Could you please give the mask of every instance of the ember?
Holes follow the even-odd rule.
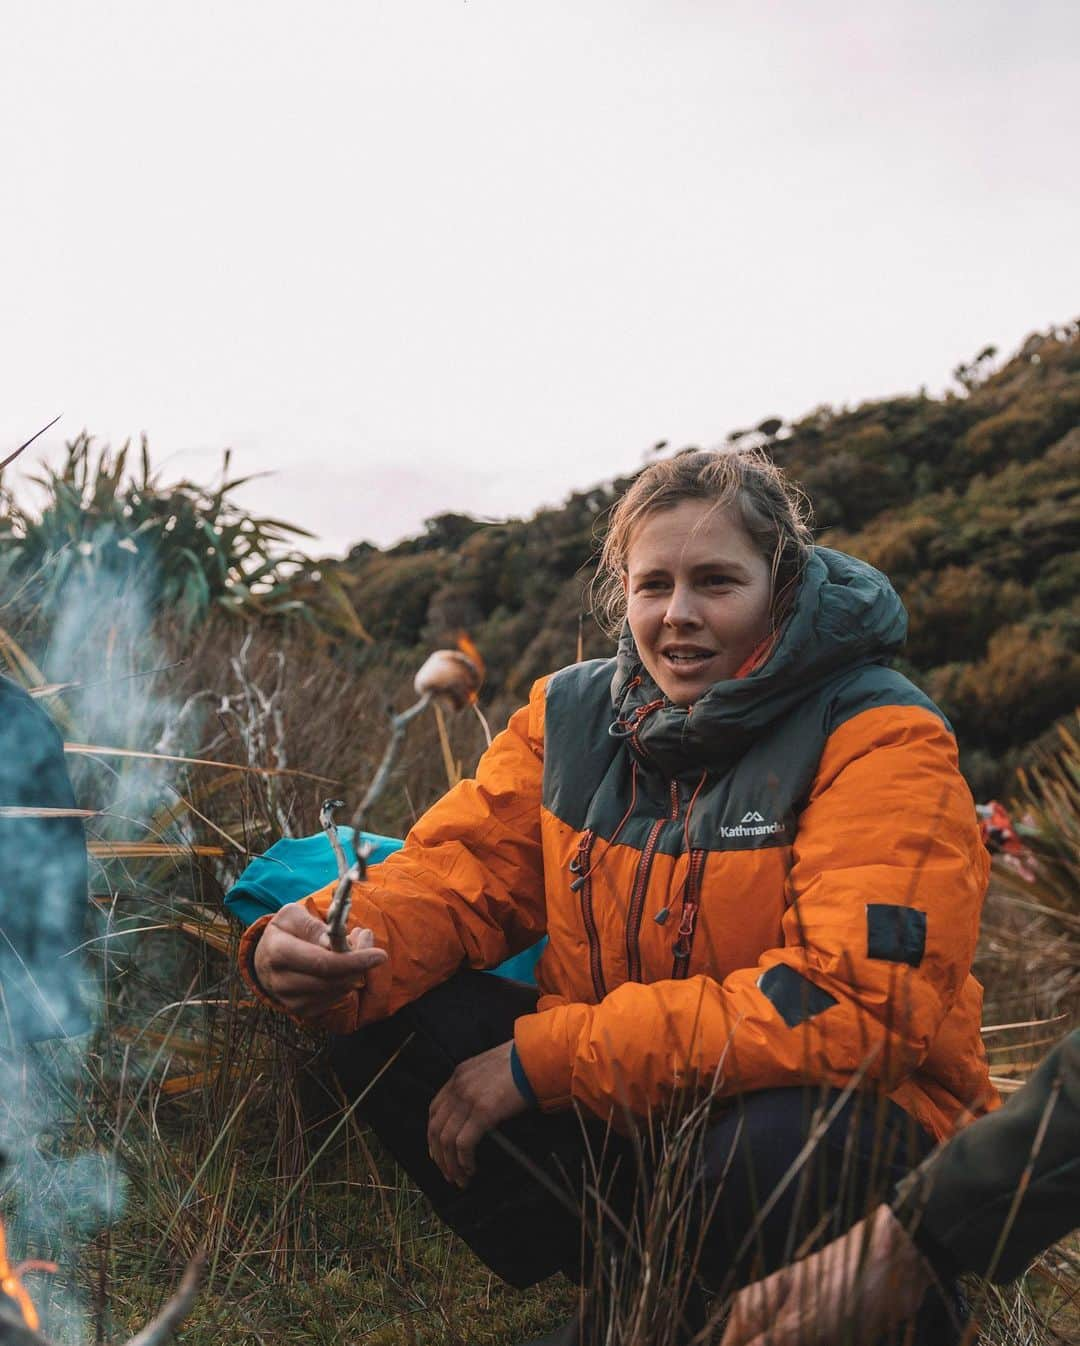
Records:
[[[0,1346],[52,1346],[40,1332],[40,1318],[21,1280],[21,1273],[29,1269],[56,1272],[57,1268],[52,1262],[28,1261],[12,1267],[8,1259],[4,1225],[0,1219]],[[201,1253],[188,1265],[178,1289],[155,1318],[127,1342],[125,1346],[162,1346],[171,1339],[193,1304],[206,1259]]]
[[[6,1310],[10,1313],[17,1312],[22,1321],[32,1330],[37,1331],[40,1322],[37,1312],[20,1278],[20,1271],[26,1266],[12,1267],[7,1257],[6,1235],[2,1220],[0,1220],[0,1290],[4,1297],[4,1301],[0,1301],[0,1313]],[[55,1265],[50,1263],[34,1263],[34,1268],[56,1270]]]

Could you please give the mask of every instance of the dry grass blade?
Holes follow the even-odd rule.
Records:
[[[218,858],[226,854],[223,847],[205,845],[112,841],[90,841],[87,846],[88,852],[93,858],[146,858],[170,856],[180,858],[196,856]]]
[[[213,1087],[221,1077],[221,1066],[215,1066],[204,1070],[185,1075],[171,1077],[160,1083],[160,1092],[164,1095],[172,1097],[181,1096],[201,1090]],[[235,1070],[231,1073],[233,1078],[238,1078],[240,1072]]]
[[[42,435],[57,424],[63,413],[59,413],[58,415],[32,435],[4,459],[0,463],[0,473],[12,463],[33,443]]]
[[[100,810],[72,808],[48,807],[6,806],[0,806],[0,818],[79,818],[86,819],[102,815]]]
[[[19,678],[24,688],[44,683],[45,679],[42,671],[14,637],[2,627],[0,627],[0,654],[8,664],[9,670]]]
[[[1047,1018],[1035,1019],[1012,1023],[989,1025],[982,1027],[981,1032],[984,1037],[1006,1031],[1048,1026],[1065,1022],[1070,1017],[1064,1013]]]
[[[230,953],[234,940],[233,929],[225,920],[204,924],[182,920],[175,927],[184,933],[223,954]]]
[[[46,684],[25,688],[32,698],[37,699],[53,696],[69,691],[84,690],[129,681],[140,678],[152,676],[172,670],[183,665],[186,660],[176,660],[171,663],[150,669],[139,670],[113,678],[104,678],[87,681],[71,681]]]
[[[206,766],[266,776],[288,776],[305,779],[324,784],[340,784],[339,780],[296,769],[244,765],[238,763],[137,750],[69,742],[65,742],[64,751],[70,755],[107,756],[152,760],[184,764]]]

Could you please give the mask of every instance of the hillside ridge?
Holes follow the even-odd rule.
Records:
[[[909,610],[912,631],[900,667],[936,699],[956,727],[966,772],[978,794],[1002,789],[1006,774],[1038,738],[1080,703],[1080,323],[1031,334],[1014,354],[998,363],[992,346],[954,371],[959,390],[941,395],[894,396],[839,410],[821,406],[789,425],[773,417],[728,437],[734,445],[762,444],[806,491],[814,507],[816,540],[863,557],[888,573]],[[605,513],[637,472],[572,493],[561,506],[541,509],[530,518],[488,523],[454,512],[429,518],[424,533],[382,550],[365,543],[354,547],[338,570],[353,605],[379,647],[406,650],[445,643],[459,628],[467,630],[485,655],[491,690],[523,697],[532,679],[577,657],[579,631],[585,656],[609,654],[613,645],[588,614],[588,584]]]

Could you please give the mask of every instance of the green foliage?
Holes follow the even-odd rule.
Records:
[[[984,658],[969,662],[955,662],[932,670],[925,680],[927,689],[950,717],[961,740],[1003,752],[1016,743],[1030,741],[1055,720],[1073,710],[1080,701],[1080,656],[1075,647],[1075,632],[1063,623],[1028,621],[1005,626],[992,635]]]
[[[999,365],[989,347],[962,369],[961,394],[902,396],[840,410],[822,406],[785,428],[777,417],[728,438],[766,435],[772,455],[812,496],[821,541],[859,554],[889,574],[908,606],[912,625],[904,670],[938,696],[960,732],[965,764],[981,793],[1001,791],[1024,746],[1080,701],[1075,634],[1080,571],[1080,329],[1076,325],[1029,337],[1017,354]],[[489,687],[522,696],[533,678],[572,659],[604,515],[629,478],[572,495],[561,508],[491,526],[451,514],[429,521],[424,535],[385,552],[357,548],[346,563],[348,590],[364,623],[396,647],[444,643],[460,626],[468,629],[489,662]],[[611,645],[588,617],[583,632],[585,656],[610,653]],[[428,568],[412,570],[422,555]]]
[[[68,444],[64,465],[35,479],[46,499],[39,512],[32,511],[7,492],[0,493],[0,579],[46,622],[53,621],[67,595],[103,584],[115,595],[137,595],[152,613],[166,612],[187,631],[196,628],[216,608],[247,618],[293,616],[362,633],[359,622],[331,577],[316,604],[309,559],[290,545],[308,532],[281,520],[253,515],[236,504],[231,495],[247,478],[227,479],[228,453],[220,485],[212,489],[185,480],[165,487],[151,470],[147,442],[141,441],[137,472],[128,473],[129,448],[95,450],[91,436],[84,433]]]

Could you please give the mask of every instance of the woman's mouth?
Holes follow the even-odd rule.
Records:
[[[674,671],[684,674],[696,672],[702,668],[713,656],[713,651],[697,649],[666,649],[661,652],[661,657],[667,666]]]

